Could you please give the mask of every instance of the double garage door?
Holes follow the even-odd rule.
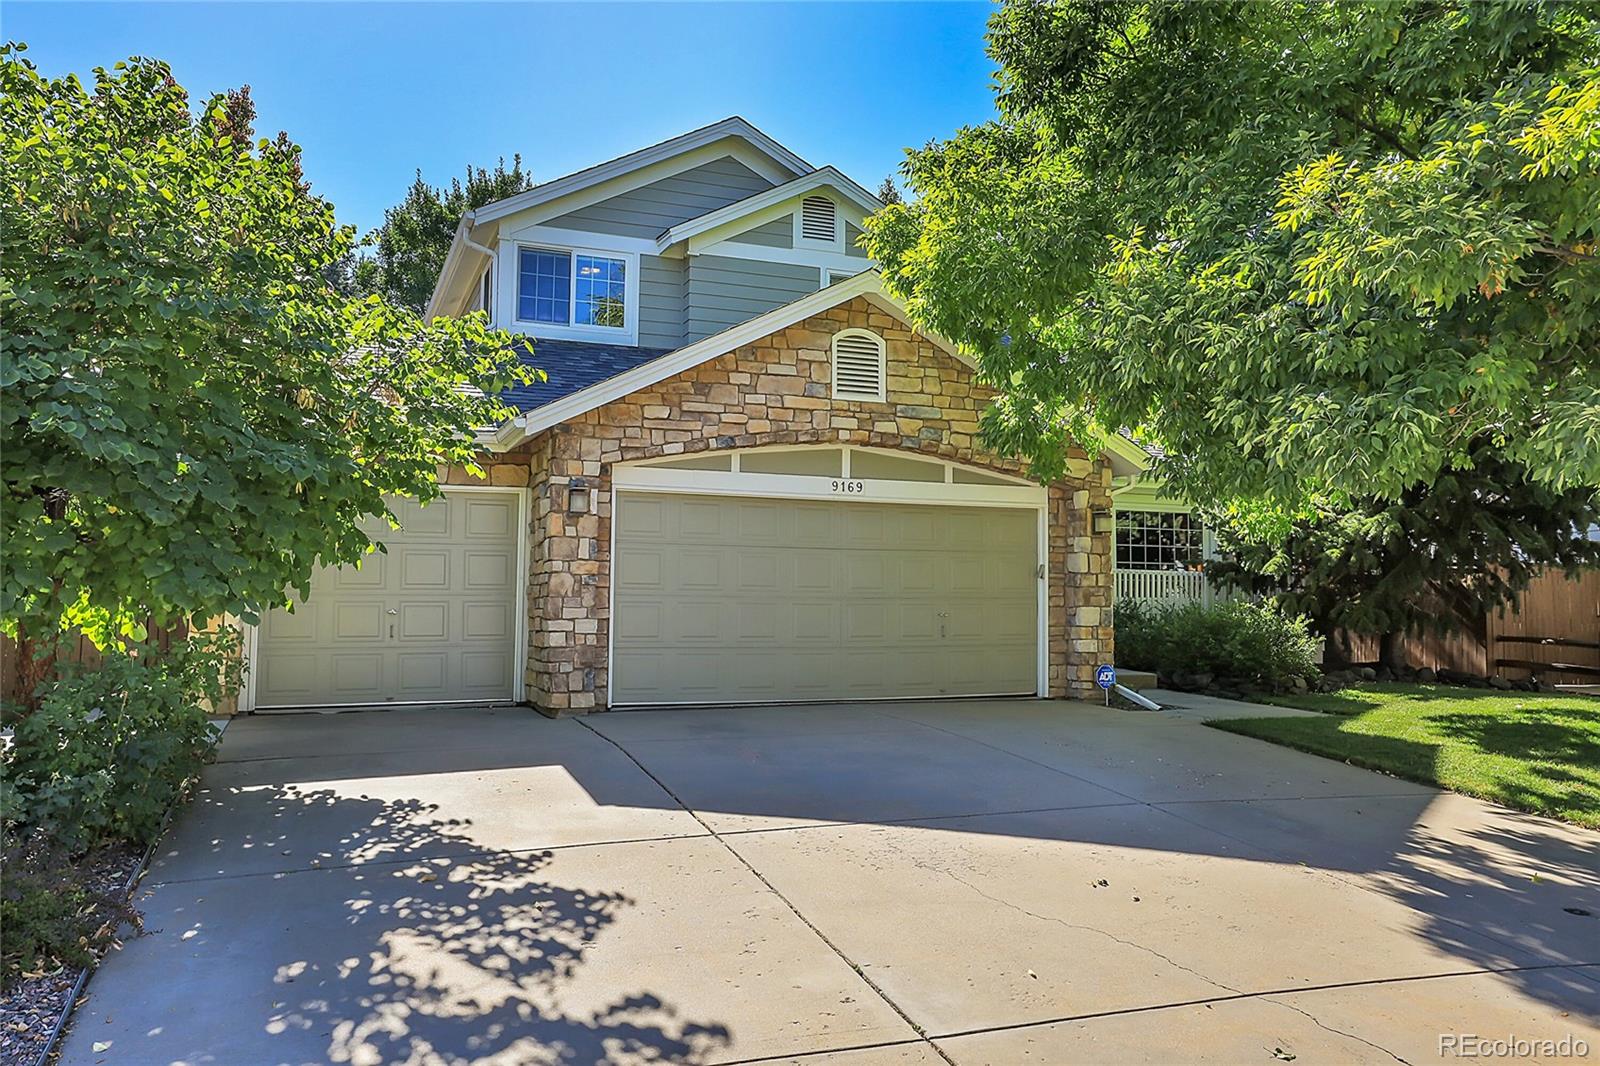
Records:
[[[402,528],[397,532],[384,523],[367,531],[388,550],[370,555],[360,567],[327,568],[313,575],[310,598],[291,611],[273,611],[263,618],[255,659],[257,708],[512,699],[515,669],[520,497],[508,492],[449,492],[424,508],[404,500],[393,505]]]
[[[1038,510],[733,497],[628,491],[619,494],[614,516],[616,561],[611,702],[620,705],[867,699],[1035,693],[1038,687]]]

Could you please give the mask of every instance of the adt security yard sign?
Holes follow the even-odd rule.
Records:
[[[1098,686],[1105,690],[1106,705],[1109,706],[1109,692],[1116,683],[1116,672],[1114,666],[1106,663],[1097,668],[1095,679]]]

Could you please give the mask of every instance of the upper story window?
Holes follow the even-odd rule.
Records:
[[[1197,516],[1181,512],[1117,510],[1116,515],[1116,568],[1128,570],[1193,570],[1202,564],[1204,557],[1204,529]]]
[[[621,259],[552,249],[521,248],[518,257],[517,316],[519,321],[560,326],[624,328],[626,324],[626,262]]]

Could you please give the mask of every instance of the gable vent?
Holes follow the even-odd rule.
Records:
[[[804,239],[833,243],[836,239],[836,206],[833,201],[825,197],[809,197],[802,200],[801,223],[801,235]]]
[[[882,338],[868,331],[851,329],[838,332],[833,339],[833,394],[834,398],[881,401],[885,400],[885,347]]]

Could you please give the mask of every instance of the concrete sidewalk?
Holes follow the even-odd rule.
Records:
[[[110,957],[91,983],[61,1059],[63,1063],[532,1063],[733,1062],[876,1063],[1435,1061],[1441,1034],[1583,1039],[1600,1054],[1600,835],[1200,726],[1192,714],[1126,712],[1061,702],[981,700],[943,703],[625,712],[551,722],[523,709],[438,709],[245,719],[231,725],[199,796],[164,843],[139,899],[149,930]]]

